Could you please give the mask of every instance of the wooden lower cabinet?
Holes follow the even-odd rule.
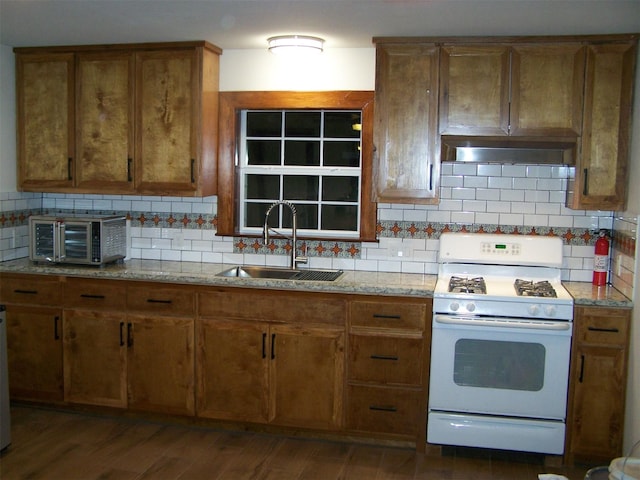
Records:
[[[63,400],[63,368],[62,345],[62,309],[52,307],[33,307],[8,304],[6,307],[8,358],[10,397],[16,399],[59,402]]]
[[[568,416],[567,454],[570,460],[597,461],[609,462],[611,459],[622,455],[622,450],[627,372],[629,332],[632,309],[600,307],[576,307],[575,311]]]
[[[198,372],[197,412],[198,416],[278,425],[334,430],[342,426],[342,407],[344,372],[344,302],[321,297],[258,291],[217,291],[201,294],[199,298],[200,317],[197,326],[198,348],[197,358]],[[320,317],[329,313],[339,314],[326,316],[331,323],[321,324],[315,316]],[[286,304],[289,308],[277,309]]]

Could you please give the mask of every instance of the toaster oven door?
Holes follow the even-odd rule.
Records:
[[[31,260],[42,262],[55,262],[59,261],[60,251],[59,222],[54,220],[41,220],[33,221],[30,222],[30,250],[29,255]]]
[[[81,221],[77,222],[71,221],[66,221],[60,224],[60,242],[61,250],[60,261],[67,263],[91,264],[92,260],[92,250],[91,234],[92,222],[86,221]]]

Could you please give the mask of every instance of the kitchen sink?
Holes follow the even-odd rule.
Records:
[[[342,270],[292,269],[275,267],[255,266],[235,266],[217,274],[217,276],[224,277],[252,278],[261,279],[274,279],[295,280],[318,281],[335,281],[343,274]]]

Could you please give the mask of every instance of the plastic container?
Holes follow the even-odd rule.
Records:
[[[609,466],[599,466],[591,469],[585,474],[584,480],[609,480]]]
[[[640,441],[638,441],[631,450],[629,456],[616,458],[609,464],[609,480],[640,480]]]

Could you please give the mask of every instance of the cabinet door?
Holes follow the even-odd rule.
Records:
[[[126,318],[125,314],[92,312],[88,310],[65,310],[64,315],[63,339],[64,357],[64,382],[65,400],[69,402],[116,407],[127,407],[126,358],[127,351],[126,338]]]
[[[12,399],[19,399],[53,401],[63,401],[62,339],[62,311],[57,308],[19,306],[8,304],[6,309],[7,331],[7,347],[10,394]]]
[[[570,179],[567,200],[568,207],[590,210],[602,210],[623,211],[626,203],[632,102],[637,43],[622,43],[621,44],[593,45],[588,47],[586,67],[584,117],[581,154],[576,164],[575,177]]]
[[[130,409],[176,414],[195,414],[194,363],[194,321],[190,318],[131,315],[127,317],[128,341],[127,375],[128,381],[128,404]]]
[[[344,333],[342,329],[326,327],[319,328],[273,325],[271,329],[270,341],[271,345],[270,384],[271,422],[282,425],[328,429],[337,429],[342,423],[344,368]]]
[[[438,160],[439,138],[437,127],[438,95],[438,47],[431,45],[377,45],[374,139],[374,201],[396,203],[436,203],[439,181],[439,164]]]
[[[76,186],[94,191],[109,192],[131,192],[134,186],[133,137],[134,56],[130,53],[86,53],[78,56],[77,69],[77,105],[76,154],[77,158],[76,179]]]
[[[510,49],[506,46],[497,45],[495,46],[450,46],[442,48],[440,60],[440,130],[441,134],[460,135],[508,135],[509,125]]]
[[[199,319],[197,332],[198,344],[197,358],[198,372],[198,385],[197,412],[198,416],[264,423],[268,422],[268,382],[269,350],[268,325],[260,322],[231,321],[208,319]]]
[[[622,432],[624,421],[624,401],[626,378],[626,349],[586,345],[578,345],[574,357],[578,365],[573,402],[571,441],[571,454],[596,459],[610,459],[621,455],[622,445]]]
[[[198,83],[198,64],[195,49],[141,52],[136,54],[136,179],[138,191],[159,194],[180,191],[195,191],[197,161],[196,152],[197,104],[200,98],[196,95]]]
[[[565,136],[576,138],[581,133],[583,95],[585,51],[581,44],[568,44],[566,45],[531,45],[513,46],[512,51],[511,98],[510,117],[510,135]]]
[[[74,104],[73,100],[74,74],[74,54],[22,55],[18,54],[16,58],[18,151],[19,164],[18,171],[20,188],[29,191],[46,191],[51,188],[72,187],[74,182],[73,148],[74,138]]]

